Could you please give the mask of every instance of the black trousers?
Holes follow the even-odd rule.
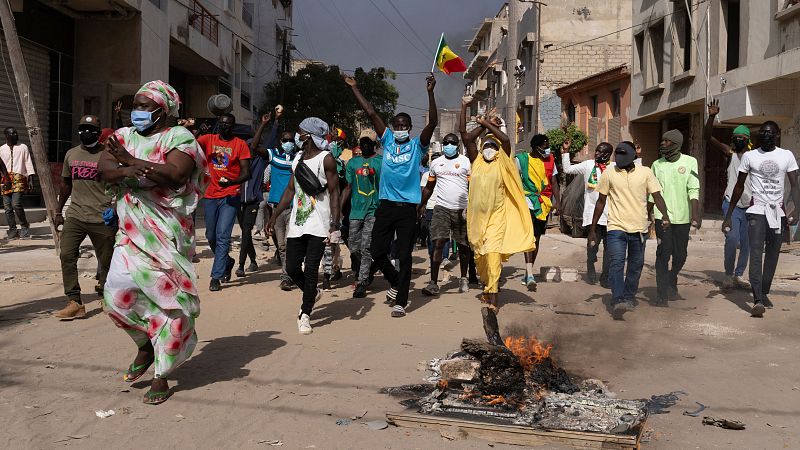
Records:
[[[241,245],[239,257],[239,265],[243,267],[248,256],[252,263],[256,264],[256,253],[252,236],[252,231],[256,223],[259,207],[259,202],[242,203],[237,214],[237,218],[242,232]]]
[[[407,203],[396,203],[382,200],[375,213],[375,223],[372,236],[371,251],[374,263],[383,274],[392,287],[397,289],[396,305],[407,306],[411,279],[412,259],[412,254],[417,226],[416,213],[416,205]],[[391,244],[396,234],[396,257],[399,261],[399,273],[394,267],[389,259]]]
[[[310,316],[316,299],[319,267],[325,248],[325,238],[307,235],[296,238],[287,238],[286,243],[286,272],[295,284],[303,290],[301,311]],[[303,269],[303,262],[306,263]]]
[[[656,254],[656,263],[655,263],[658,298],[661,300],[668,300],[671,292],[677,292],[677,278],[678,274],[686,262],[690,228],[691,224],[670,224],[669,228],[664,230],[661,220],[656,220],[655,224],[656,234],[659,241]],[[669,262],[672,258],[672,268],[669,267]]]
[[[778,262],[783,238],[782,230],[786,228],[787,222],[785,217],[781,218],[781,227],[778,233],[769,227],[766,216],[761,214],[747,214],[749,243],[750,247],[749,278],[755,303],[761,303],[769,293]]]

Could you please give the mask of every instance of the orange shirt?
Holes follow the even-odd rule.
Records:
[[[197,138],[198,142],[205,152],[210,176],[210,182],[203,197],[212,199],[238,195],[240,185],[221,187],[218,181],[223,177],[232,180],[238,178],[241,170],[240,161],[251,158],[251,154],[246,142],[239,138],[235,137],[230,140],[224,140],[217,134],[208,134]]]

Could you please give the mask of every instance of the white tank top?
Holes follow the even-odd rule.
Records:
[[[331,212],[329,196],[327,190],[313,198],[308,196],[301,188],[298,182],[294,179],[294,194],[290,219],[288,227],[287,238],[296,238],[306,235],[328,238],[331,219]],[[322,150],[318,155],[303,162],[316,174],[322,186],[328,185],[323,164],[324,159],[330,152]],[[303,152],[298,152],[292,163],[292,173],[294,173],[298,163],[302,160]]]

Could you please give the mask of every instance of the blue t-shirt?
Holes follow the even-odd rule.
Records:
[[[271,167],[270,182],[270,189],[268,199],[268,203],[275,204],[279,203],[284,192],[288,185],[291,174],[291,168],[294,155],[286,153],[278,149],[269,149],[268,154]]]
[[[418,136],[401,144],[396,143],[392,132],[388,127],[381,138],[383,149],[383,159],[378,199],[419,204],[421,200],[420,177],[419,168],[422,156],[427,147],[422,146]]]

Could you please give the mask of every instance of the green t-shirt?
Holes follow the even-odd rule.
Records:
[[[355,220],[362,220],[368,216],[374,216],[378,203],[380,173],[382,165],[382,156],[377,154],[369,158],[365,158],[362,156],[354,156],[346,165],[345,178],[351,188],[351,206],[350,219]]]
[[[676,162],[669,162],[662,158],[654,162],[651,167],[652,171],[662,187],[661,193],[666,204],[671,224],[691,224],[691,210],[690,199],[699,199],[700,188],[697,159],[688,155],[682,154]],[[662,215],[658,208],[654,208],[654,215],[657,220],[661,219]],[[653,201],[651,196],[648,201]]]
[[[67,217],[86,223],[103,223],[103,213],[111,204],[111,196],[106,193],[106,184],[99,180],[97,166],[103,149],[94,153],[87,151],[80,145],[69,150],[65,156],[62,172],[62,177],[71,179],[72,184],[71,201],[66,213]]]

